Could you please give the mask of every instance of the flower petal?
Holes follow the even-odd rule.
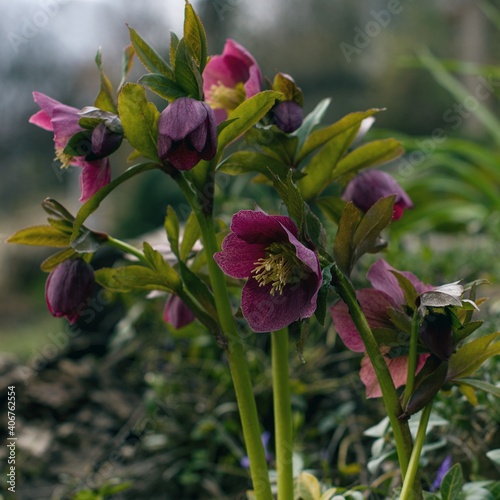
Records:
[[[267,244],[271,242],[283,241],[288,239],[285,227],[293,236],[298,237],[298,232],[297,228],[291,219],[285,216],[271,216],[261,211],[247,210],[242,210],[233,216],[231,226],[231,231],[235,233],[241,239],[249,243],[256,243]]]
[[[367,354],[362,358],[360,376],[366,387],[366,397],[369,398],[381,397],[382,395],[381,389],[371,362]],[[403,356],[392,358],[384,357],[396,389],[406,384],[408,367],[408,356]],[[418,356],[416,373],[418,373],[423,366],[428,356],[428,354]]]
[[[357,292],[357,297],[363,311],[371,328],[380,327],[394,328],[390,320],[387,312],[388,308],[393,308],[398,307],[389,296],[379,290],[369,289],[362,289]],[[339,334],[347,348],[356,352],[365,352],[365,347],[349,313],[347,305],[342,301],[338,301],[331,309],[331,313],[335,328]]]
[[[111,174],[109,159],[107,158],[93,162],[82,162],[81,165],[83,169],[80,179],[81,196],[80,200],[82,203],[86,201],[101,188],[109,183]]]
[[[258,259],[265,257],[265,247],[261,244],[249,244],[242,240],[234,233],[229,233],[222,242],[222,251],[218,252],[214,254],[214,259],[217,263],[224,273],[234,278],[241,279],[249,277]]]

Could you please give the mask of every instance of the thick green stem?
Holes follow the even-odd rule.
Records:
[[[291,410],[288,364],[289,349],[288,348],[288,331],[286,328],[271,333],[272,353],[272,369],[274,414],[276,449],[277,478],[278,486],[278,500],[286,500],[294,498],[293,489],[293,432]]]
[[[200,226],[210,279],[222,332],[228,338],[227,353],[228,361],[235,391],[243,432],[244,439],[250,464],[250,471],[255,495],[257,500],[273,500],[264,448],[262,443],[257,410],[248,364],[242,342],[234,318],[224,275],[212,256],[219,250],[212,216],[203,211],[195,195],[183,176],[174,176],[175,179],[194,211]]]
[[[417,308],[413,316],[411,329],[408,362],[408,368],[406,386],[403,396],[402,405],[403,409],[405,408],[412,393],[414,388],[415,378],[417,363],[417,350],[420,319]]]
[[[423,445],[425,440],[426,432],[432,408],[432,401],[423,409],[414,445],[409,464],[406,476],[404,480],[403,486],[401,491],[400,500],[408,500],[414,498],[418,498],[421,492],[421,488],[420,484],[414,484],[416,479],[419,465],[419,461]]]
[[[405,477],[412,448],[412,439],[408,423],[397,418],[403,413],[397,392],[384,357],[357,300],[356,293],[351,283],[335,264],[332,268],[332,284],[337,292],[348,307],[350,315],[362,339],[371,362],[375,371],[382,393],[384,403],[394,435],[402,476]]]

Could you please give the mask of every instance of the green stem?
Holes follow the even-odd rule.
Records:
[[[416,437],[407,472],[400,495],[400,500],[408,500],[414,498],[418,498],[421,491],[420,484],[414,485],[417,474],[419,465],[419,461],[423,445],[425,440],[426,432],[432,408],[432,400],[422,411],[421,417]]]
[[[288,331],[285,327],[284,329],[277,331],[271,333],[273,394],[276,449],[277,476],[278,488],[278,500],[286,500],[294,498],[293,479],[293,432],[291,410],[288,364],[289,349],[288,348]]]
[[[219,250],[212,216],[203,211],[198,200],[183,176],[177,174],[174,178],[194,211],[200,226],[210,279],[220,323],[223,334],[227,336],[228,342],[226,351],[242,425],[244,439],[250,464],[250,472],[254,490],[257,500],[273,500],[264,448],[262,443],[257,409],[247,360],[234,318],[224,275],[212,256]]]
[[[377,377],[382,393],[384,403],[394,435],[400,465],[403,478],[405,477],[412,448],[412,439],[408,423],[397,419],[403,412],[395,386],[383,355],[357,300],[356,293],[351,283],[344,275],[337,266],[332,265],[332,284],[342,299],[347,305],[352,319],[361,337]]]
[[[149,268],[150,264],[147,260],[142,252],[138,249],[134,247],[129,244],[122,241],[114,238],[108,235],[107,236],[107,244],[125,252],[138,258],[140,262],[146,264]]]
[[[411,328],[408,361],[408,368],[406,386],[403,396],[402,405],[403,409],[405,408],[412,393],[414,388],[415,378],[417,363],[417,347],[418,343],[420,318],[416,308],[413,316]]]

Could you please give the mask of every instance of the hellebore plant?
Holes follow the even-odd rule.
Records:
[[[490,357],[500,352],[497,332],[465,342],[482,323],[473,320],[477,284],[434,287],[422,284],[412,273],[397,271],[381,258],[370,269],[367,276],[373,287],[356,291],[348,276],[363,254],[380,252],[387,244],[387,227],[413,205],[408,196],[387,172],[367,169],[403,154],[400,142],[390,138],[370,141],[356,147],[380,110],[375,108],[351,113],[328,126],[320,125],[330,100],[324,100],[304,119],[302,115],[303,93],[290,76],[279,72],[264,91],[259,66],[247,50],[229,39],[222,54],[209,57],[204,29],[192,6],[186,1],[183,39],[173,36],[168,62],[130,27],[131,45],[124,51],[124,80],[115,93],[97,57],[102,86],[93,106],[78,110],[35,92],[35,101],[42,107],[29,121],[54,133],[56,153],[64,167],[71,164],[82,167],[82,206],[75,217],[52,198],[42,202],[49,224],[22,229],[10,237],[10,243],[51,246],[59,250],[41,265],[49,274],[46,290],[49,312],[75,322],[94,282],[115,293],[159,291],[170,295],[164,307],[164,320],[178,329],[196,320],[225,352],[234,387],[247,454],[253,499],[268,500],[274,498],[267,459],[247,358],[247,336],[253,332],[271,336],[275,456],[278,500],[291,500],[311,482],[303,476],[295,479],[291,460],[294,447],[289,376],[289,327],[302,335],[298,345],[300,359],[309,323],[325,325],[328,308],[338,333],[348,348],[364,354],[360,376],[367,388],[367,397],[382,397],[392,430],[402,478],[402,499],[423,497],[418,465],[433,400],[440,390],[456,385],[473,403],[476,389],[499,393],[493,385],[469,377]],[[87,228],[84,223],[106,197],[125,182],[154,169],[176,181],[191,211],[182,231],[176,211],[168,206],[164,227],[175,262],[168,260],[145,240],[141,249],[110,235]],[[280,213],[269,214],[253,206],[234,214],[220,213],[214,188],[220,175],[244,175],[271,187],[279,200]],[[121,145],[123,137],[134,150],[130,158],[145,158],[110,181],[108,156]],[[129,256],[124,265],[91,271],[94,253],[107,244]],[[148,71],[137,83],[125,82],[135,53]],[[422,409],[419,431],[413,441],[407,420]],[[165,102],[161,113],[147,97],[146,89],[156,93]],[[323,224],[326,219],[338,229],[327,233]],[[320,484],[310,498],[319,499]],[[335,492],[329,489],[321,498],[330,498]],[[77,150],[82,141],[88,146],[86,151]],[[232,221],[228,230],[219,220]],[[194,244],[201,238],[202,250]]]

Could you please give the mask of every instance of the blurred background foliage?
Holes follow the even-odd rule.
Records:
[[[396,268],[414,271],[427,284],[485,278],[494,284],[484,293],[491,295],[488,326],[498,330],[498,277],[500,270],[500,127],[498,123],[500,76],[500,12],[494,1],[452,0],[395,1],[326,0],[192,0],[207,30],[210,53],[221,53],[226,37],[234,38],[255,56],[264,74],[271,80],[277,70],[291,74],[304,93],[306,114],[324,97],[333,97],[324,123],[331,122],[352,111],[384,107],[370,133],[372,137],[397,136],[408,150],[406,155],[386,166],[412,197],[416,207],[390,228],[390,242],[385,258]],[[50,134],[28,124],[28,118],[37,111],[30,92],[38,90],[70,106],[81,107],[92,103],[100,87],[94,59],[98,46],[102,47],[104,68],[116,86],[119,80],[122,48],[128,44],[127,22],[163,54],[168,50],[169,32],[181,33],[184,0],[147,0],[143,2],[102,0],[19,0],[2,4],[0,58],[0,122],[2,181],[0,185],[0,234],[2,241],[18,227],[44,222],[40,201],[48,195],[59,200],[73,213],[78,209],[78,171],[59,171]],[[143,318],[154,306],[143,304],[126,317],[129,338],[150,330],[146,346],[156,334],[166,342],[160,349],[146,350],[148,398],[175,400],[176,408],[155,432],[168,438],[149,439],[144,451],[168,449],[163,462],[173,492],[197,492],[202,483],[207,498],[219,498],[240,483],[239,461],[242,454],[228,376],[220,352],[208,336],[191,327],[182,335]],[[358,358],[345,351],[330,328],[326,335],[313,325],[305,356],[306,366],[295,360],[293,387],[298,442],[306,468],[321,469],[325,479],[347,485],[356,478],[367,484],[374,478],[361,466],[368,460],[371,441],[361,431],[382,418],[364,398],[357,375]],[[43,299],[44,274],[37,267],[48,251],[0,244],[0,325],[3,351],[10,351],[29,361],[48,341],[51,333],[64,330],[63,323],[48,316]],[[137,238],[162,226],[167,204],[174,205],[183,216],[182,197],[167,177],[155,171],[137,179],[109,197],[89,225],[116,233],[121,238]],[[493,401],[484,396],[478,409],[457,398],[442,398],[437,407],[449,425],[438,437],[454,435],[455,442],[445,442],[430,462],[432,472],[454,445],[462,446],[462,460],[471,477],[495,476],[493,465],[478,458],[499,436],[487,426],[500,419]],[[227,216],[258,201],[265,208],[273,208],[267,188],[236,177],[217,195],[221,211]],[[266,338],[253,335],[251,361],[264,426],[271,418]],[[124,170],[129,150],[123,148],[111,158],[114,175]],[[366,258],[354,276],[365,287],[364,275],[373,258]],[[383,490],[390,485],[391,473],[385,469],[377,485]],[[136,59],[130,79],[135,82],[144,71]],[[390,4],[399,6],[396,13],[380,17]],[[490,374],[498,373],[498,361],[486,367]],[[162,104],[154,95],[148,94],[161,110]],[[471,421],[474,425],[476,441],[470,437]],[[193,413],[191,401],[198,400]]]

